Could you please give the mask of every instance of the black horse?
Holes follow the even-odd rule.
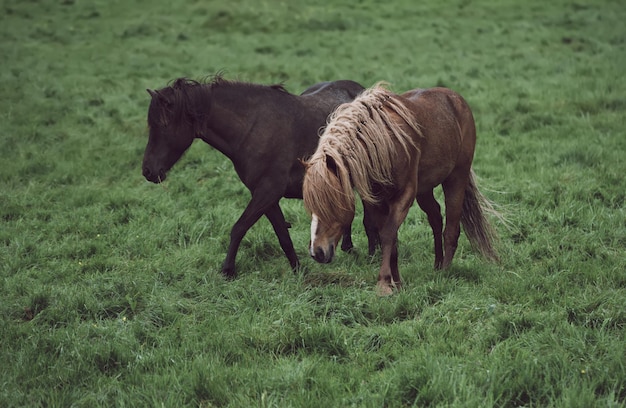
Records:
[[[221,152],[231,160],[239,177],[251,193],[251,200],[231,231],[228,252],[221,271],[228,278],[236,277],[235,260],[240,243],[247,231],[264,215],[268,218],[278,238],[280,245],[295,272],[299,263],[279,201],[283,197],[301,199],[304,168],[298,160],[309,157],[317,147],[320,129],[325,126],[328,115],[340,104],[353,100],[364,88],[358,83],[346,80],[320,83],[309,88],[299,96],[288,93],[281,85],[265,86],[247,83],[228,81],[218,75],[209,82],[200,82],[182,78],[175,80],[171,85],[157,91],[147,90],[152,98],[148,113],[149,138],[143,161],[143,174],[148,181],[159,183],[165,180],[167,171],[176,163],[197,137]],[[377,235],[370,225],[367,217],[363,217],[371,254],[377,243]],[[341,246],[344,251],[352,248],[351,231],[346,229]]]

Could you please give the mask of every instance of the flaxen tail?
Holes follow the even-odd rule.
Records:
[[[465,192],[465,196],[462,209],[461,221],[464,231],[470,242],[473,248],[477,250],[486,258],[493,261],[498,261],[499,257],[494,245],[497,240],[497,233],[490,223],[486,216],[488,214],[502,220],[503,216],[495,208],[493,203],[480,193],[476,183],[476,177],[473,170],[471,170],[469,182]]]

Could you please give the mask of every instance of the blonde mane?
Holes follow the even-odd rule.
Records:
[[[386,89],[382,83],[378,83],[358,96],[354,101],[339,106],[331,116],[319,142],[317,150],[309,160],[304,185],[304,196],[305,206],[312,212],[324,219],[333,219],[338,210],[354,212],[354,188],[359,194],[364,202],[376,203],[380,200],[372,191],[373,184],[388,185],[393,184],[393,166],[399,154],[411,155],[411,150],[419,149],[411,134],[403,124],[407,124],[412,131],[422,137],[422,133],[411,112],[397,96]],[[329,188],[318,188],[329,184],[329,160],[332,161],[340,185]],[[403,120],[398,122],[394,115],[398,116]]]

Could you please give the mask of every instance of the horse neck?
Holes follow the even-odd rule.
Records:
[[[268,107],[277,103],[275,98],[268,97],[270,91],[261,86],[257,87],[244,84],[218,84],[211,90],[209,114],[205,131],[201,134],[201,139],[232,159],[237,153],[254,126],[264,118],[258,118],[262,113],[267,111]],[[276,112],[284,108],[277,108]]]

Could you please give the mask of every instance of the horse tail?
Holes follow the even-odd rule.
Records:
[[[475,172],[471,169],[469,181],[465,191],[465,196],[462,207],[461,222],[465,233],[474,249],[478,250],[486,259],[493,261],[498,261],[499,257],[494,245],[497,240],[497,233],[486,217],[487,214],[494,216],[499,219],[503,219],[502,214],[497,211],[494,204],[485,197],[479,190],[477,186]]]

